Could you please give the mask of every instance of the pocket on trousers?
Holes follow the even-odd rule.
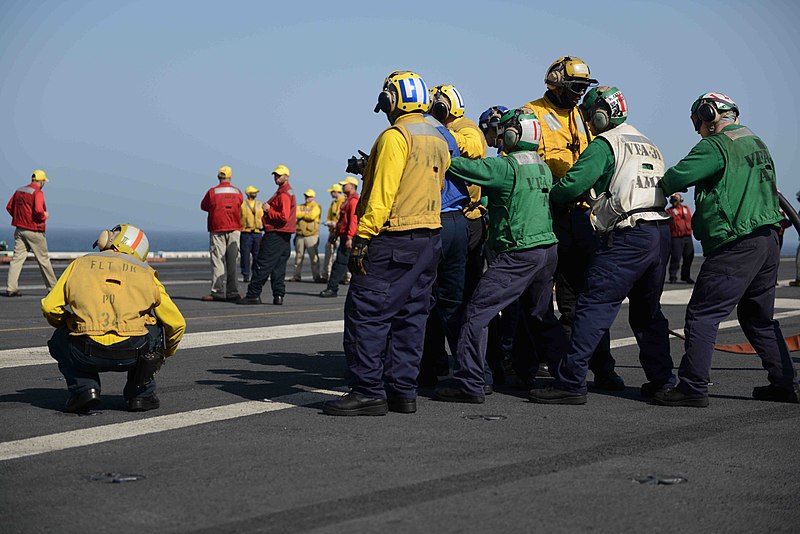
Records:
[[[414,265],[417,261],[419,257],[419,253],[416,251],[402,250],[394,249],[392,252],[392,260],[393,262],[405,265]]]
[[[363,276],[358,274],[352,277],[348,296],[353,302],[357,310],[363,314],[374,314],[381,313],[388,299],[390,283],[384,280],[367,275]]]

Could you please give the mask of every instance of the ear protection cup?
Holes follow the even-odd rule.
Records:
[[[113,232],[109,230],[103,230],[100,234],[95,244],[101,252],[110,249],[115,236]]]
[[[521,133],[517,127],[513,126],[508,126],[504,129],[502,138],[503,146],[504,150],[508,151],[513,149],[519,141],[521,136]]]
[[[715,106],[707,102],[703,102],[697,109],[695,113],[698,118],[702,121],[708,123],[716,123],[719,118],[719,114]]]
[[[438,100],[433,103],[430,110],[430,114],[440,122],[444,122],[447,118],[450,113],[449,107],[443,100]]]
[[[563,62],[553,68],[547,73],[545,82],[548,84],[558,86],[563,82]]]
[[[107,250],[111,248],[115,239],[117,238],[122,229],[122,228],[119,224],[110,230],[103,230],[98,237],[97,241],[93,244],[93,248],[97,248],[101,251]]]
[[[375,112],[381,111],[387,114],[389,114],[395,110],[396,106],[396,98],[393,92],[388,90],[384,90],[379,94],[378,98],[378,102],[376,107]]]
[[[521,109],[516,109],[513,117],[504,123],[502,137],[503,149],[507,152],[513,149],[520,141],[522,134],[522,128],[518,118],[521,113]]]
[[[598,131],[604,131],[608,127],[610,123],[610,119],[609,114],[605,109],[600,108],[595,111],[590,120],[593,127]]]

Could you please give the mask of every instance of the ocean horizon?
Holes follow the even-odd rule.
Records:
[[[209,251],[209,235],[207,231],[178,230],[150,230],[146,232],[149,240],[151,253],[161,252]],[[53,228],[46,231],[49,252],[88,252],[92,250],[92,245],[97,238],[99,233],[97,229],[77,228]],[[798,235],[791,229],[787,229],[780,255],[794,257],[798,247]],[[0,241],[6,241],[8,251],[14,248],[14,227],[5,227],[0,230]],[[321,225],[319,252],[324,254],[324,244],[327,239],[327,228]],[[703,254],[699,243],[695,239],[694,246],[697,257]]]
[[[150,251],[154,253],[161,251],[168,252],[209,251],[209,235],[207,231],[173,230],[145,230],[150,244]],[[100,230],[85,228],[55,228],[46,230],[46,235],[49,252],[88,252],[92,250],[92,246],[99,234]],[[0,241],[6,241],[8,251],[14,248],[14,227],[0,228]],[[321,234],[319,252],[323,253],[325,240],[327,240],[327,230],[321,228]]]

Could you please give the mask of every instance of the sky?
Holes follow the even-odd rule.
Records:
[[[222,164],[233,167],[233,185],[258,187],[263,201],[276,189],[270,173],[278,164],[288,165],[296,195],[312,187],[324,208],[330,203],[326,188],[345,177],[346,159],[361,149],[368,152],[376,136],[389,125],[384,115],[372,113],[385,76],[395,69],[415,70],[432,86],[454,84],[465,98],[467,116],[475,120],[490,105],[518,107],[543,95],[545,70],[561,55],[582,57],[601,84],[618,86],[628,99],[629,121],[660,147],[668,166],[677,162],[699,139],[689,120],[689,107],[698,95],[712,90],[726,93],[740,105],[741,120],[765,141],[775,161],[779,187],[793,203],[800,186],[800,138],[794,90],[800,86],[800,5],[793,0],[752,2],[734,1],[543,2],[529,1],[394,2],[132,1],[70,1],[4,0],[0,5],[0,191],[5,202],[40,167],[51,178],[44,191],[50,215],[49,227],[103,229],[125,221],[147,229],[205,231],[205,214],[198,205]],[[10,217],[0,217],[0,234],[11,236]]]

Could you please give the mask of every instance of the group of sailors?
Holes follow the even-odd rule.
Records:
[[[547,68],[545,96],[512,109],[497,105],[482,113],[477,124],[466,117],[463,96],[452,84],[429,87],[415,71],[394,71],[385,79],[374,111],[384,113],[390,123],[352,172],[362,174],[361,193],[354,175],[328,189],[334,198],[328,216],[330,269],[320,273],[312,256],[313,281],[328,282],[320,297],[336,297],[348,270],[351,277],[344,308],[344,346],[349,393],[324,403],[323,412],[330,415],[378,415],[416,412],[417,386],[435,386],[435,400],[481,404],[492,392],[508,340],[514,345],[514,371],[531,385],[529,400],[540,404],[585,404],[590,369],[595,389],[625,390],[611,353],[609,331],[626,297],[645,380],[639,391],[655,405],[707,407],[712,354],[719,324],[736,308],[740,325],[767,370],[768,385],[753,388],[754,399],[798,403],[797,375],[778,323],[773,317],[781,216],[773,162],[765,143],[739,121],[739,108],[731,98],[720,92],[703,93],[691,106],[690,118],[701,139],[684,159],[667,169],[660,149],[628,121],[628,103],[619,88],[592,79],[588,65],[577,57],[564,56]],[[95,245],[101,250],[73,262],[42,301],[43,313],[57,330],[48,346],[70,388],[67,411],[83,412],[100,402],[99,371],[128,370],[125,396],[130,411],[157,409],[154,375],[166,356],[175,353],[186,323],[146,260],[149,246],[143,231],[127,223],[103,232]],[[263,287],[270,279],[274,305],[284,304],[286,267],[293,235],[297,252],[317,246],[320,212],[313,189],[305,191],[306,202],[298,206],[289,182],[290,170],[281,164],[272,173],[277,189],[267,203],[255,203],[256,188],[246,190],[247,200],[231,182],[231,167],[218,169],[219,185],[208,190],[200,206],[208,215],[212,262],[212,292],[202,300],[260,304]],[[685,351],[676,376],[670,350],[668,324],[660,305],[671,238],[666,198],[695,186],[693,229],[706,255],[686,311]],[[8,204],[35,208],[42,233],[46,215],[36,170],[31,184]],[[254,257],[252,271],[242,258],[242,276],[249,284],[244,297],[237,292],[236,265],[240,247]],[[553,379],[546,387],[532,379],[544,363]],[[241,231],[252,222],[255,238]],[[497,157],[487,157],[489,147],[497,148]],[[452,381],[438,381],[452,370]]]

